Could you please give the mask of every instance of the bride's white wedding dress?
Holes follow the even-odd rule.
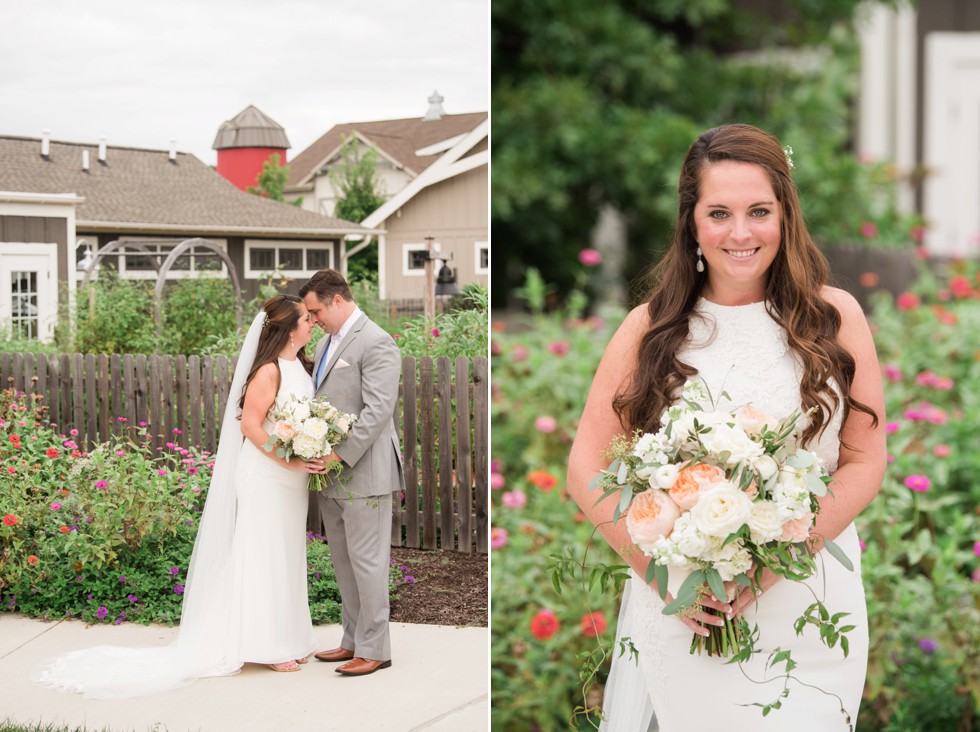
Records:
[[[656,591],[634,574],[625,595],[618,636],[630,636],[639,653],[639,668],[625,656],[615,660],[604,705],[608,721],[602,729],[617,732],[646,732],[651,702],[660,732],[759,732],[764,731],[825,732],[848,729],[837,699],[793,681],[781,707],[763,718],[761,708],[743,705],[777,700],[783,685],[781,680],[763,684],[751,683],[774,678],[779,673],[765,670],[767,656],[777,647],[790,651],[798,666],[793,673],[804,683],[838,695],[855,724],[866,674],[868,643],[867,611],[860,570],[860,546],[852,523],[835,540],[856,568],[851,573],[824,550],[817,555],[818,573],[806,583],[813,592],[793,581],[780,581],[761,597],[756,607],[745,613],[750,626],[759,625],[758,648],[762,651],[741,667],[718,658],[689,653],[693,632],[676,618],[662,614],[664,605]],[[691,318],[689,346],[679,355],[681,361],[695,367],[721,409],[735,408],[748,403],[774,417],[781,418],[800,407],[800,368],[788,346],[786,333],[768,314],[763,303],[731,307],[700,300],[698,311],[704,318]],[[822,597],[830,613],[849,612],[846,623],[858,626],[848,634],[850,650],[846,660],[840,648],[829,649],[821,643],[816,629],[809,625],[798,638],[792,624],[815,599]],[[837,468],[841,416],[838,411],[817,443],[809,445],[832,474]],[[671,569],[669,587],[674,595],[687,574],[681,570]],[[724,391],[731,399],[719,398]]]
[[[212,478],[188,573],[177,640],[165,647],[130,647],[102,646],[70,652],[51,660],[31,675],[35,682],[60,691],[82,693],[88,698],[127,698],[176,689],[202,677],[236,674],[244,662],[277,663],[307,657],[316,646],[308,604],[305,532],[308,500],[308,474],[284,469],[243,438],[236,404],[255,356],[264,316],[261,311],[252,323],[237,364],[222,427]],[[277,397],[313,397],[313,381],[300,362],[279,359],[281,382]],[[271,434],[272,423],[267,419],[263,427]]]

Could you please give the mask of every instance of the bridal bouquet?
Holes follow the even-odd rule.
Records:
[[[356,419],[356,415],[343,413],[336,408],[324,397],[302,399],[291,395],[288,399],[277,399],[269,415],[274,424],[273,431],[264,447],[267,452],[276,451],[276,455],[287,460],[294,455],[306,460],[326,456],[347,438]],[[326,484],[326,475],[312,475],[308,488],[312,490],[321,490]],[[339,472],[340,466],[338,462],[333,468],[334,472]]]
[[[679,403],[665,412],[658,433],[637,434],[633,440],[623,439],[612,447],[613,463],[596,479],[605,496],[620,493],[614,521],[624,514],[631,541],[652,560],[646,582],[656,579],[661,599],[666,599],[670,567],[690,572],[664,613],[690,612],[698,607],[700,598],[712,592],[719,600],[726,601],[725,581],[733,580],[741,587],[760,587],[763,568],[798,582],[813,576],[816,566],[810,541],[819,498],[827,493],[830,478],[815,455],[797,445],[805,422],[800,410],[778,421],[748,405],[729,412],[715,410],[704,385],[688,380]],[[747,658],[752,651],[752,635],[742,617],[736,622],[726,619],[724,627],[708,626],[710,636],[695,635],[690,650],[725,657]],[[808,622],[819,626],[823,642],[832,647],[838,639],[846,656],[848,626],[836,626],[844,612],[831,618],[819,600],[794,625],[798,634]],[[823,545],[849,569],[854,569],[845,554],[826,538]]]

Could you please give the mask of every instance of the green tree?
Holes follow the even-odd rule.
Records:
[[[490,214],[494,233],[494,305],[501,306],[511,299],[529,267],[536,267],[565,293],[573,287],[579,249],[590,246],[590,234],[603,207],[611,206],[625,215],[630,248],[623,272],[645,272],[667,240],[676,210],[677,171],[689,145],[703,129],[729,122],[750,122],[774,132],[797,152],[795,174],[814,233],[845,205],[858,210],[864,201],[853,193],[862,171],[839,163],[849,156],[857,46],[854,30],[860,0],[789,0],[774,5],[734,0],[607,0],[548,0],[531,4],[515,0],[495,0],[492,4],[492,92],[494,155]]]
[[[276,153],[263,163],[263,170],[258,176],[257,181],[258,185],[248,187],[247,192],[281,202],[285,202],[284,191],[290,169],[288,165],[284,166],[280,164],[280,155]],[[302,204],[303,198],[299,197],[289,202],[291,205],[298,206]]]
[[[337,196],[334,214],[337,218],[359,223],[385,202],[377,175],[377,150],[372,147],[365,148],[353,138],[346,137],[341,149],[341,164],[330,169],[328,174]],[[377,281],[378,259],[378,246],[376,240],[372,242],[348,262],[348,279],[352,281],[363,280]]]

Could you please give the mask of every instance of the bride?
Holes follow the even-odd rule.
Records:
[[[286,460],[262,449],[273,426],[267,416],[277,397],[313,397],[312,366],[303,350],[311,338],[313,322],[301,298],[278,294],[267,301],[250,325],[237,363],[223,420],[212,477],[188,572],[177,639],[170,646],[133,648],[102,646],[67,653],[48,662],[31,676],[36,683],[64,692],[82,693],[88,698],[128,698],[179,688],[198,678],[235,674],[245,662],[265,663],[275,671],[297,671],[316,647],[307,598],[305,531],[309,474],[322,471],[322,461]]]
[[[871,333],[858,303],[845,292],[827,286],[828,265],[806,231],[787,156],[776,138],[750,125],[727,125],[704,132],[691,146],[679,177],[679,209],[673,241],[654,273],[654,289],[648,301],[630,313],[609,344],[594,379],[581,422],[569,459],[568,490],[609,543],[631,565],[632,575],[624,597],[618,636],[629,637],[638,650],[639,664],[624,655],[615,660],[603,704],[608,732],[645,732],[653,714],[661,732],[788,730],[846,730],[857,718],[866,672],[868,644],[867,612],[860,572],[860,548],[853,520],[879,491],[885,468],[884,403],[881,378]],[[815,408],[802,442],[819,456],[834,479],[821,503],[815,534],[836,541],[856,567],[851,573],[821,550],[816,555],[817,573],[804,585],[763,571],[761,596],[729,587],[729,597],[704,599],[701,606],[744,617],[759,630],[759,653],[743,664],[726,664],[726,659],[690,654],[691,632],[708,635],[707,624],[722,625],[721,617],[700,611],[688,617],[663,615],[665,605],[654,587],[643,582],[650,559],[633,547],[623,521],[612,522],[616,500],[599,502],[587,485],[610,461],[602,456],[615,436],[657,431],[663,411],[670,406],[687,378],[696,376],[722,398],[716,408],[726,411],[747,404],[777,418]],[[817,595],[830,609],[848,612],[850,655],[825,647],[811,628],[796,638],[792,625]],[[754,684],[767,678],[766,658],[776,647],[792,651],[798,680],[781,706],[764,718],[756,702],[769,702],[779,695],[782,683]],[[683,572],[671,571],[667,603],[677,591]]]

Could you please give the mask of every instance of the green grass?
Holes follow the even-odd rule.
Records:
[[[9,720],[0,720],[0,732],[114,732],[109,727],[102,727],[98,729],[82,726],[47,724],[41,722],[25,725],[13,722]],[[158,723],[148,728],[148,732],[166,732],[166,727],[161,727]]]

